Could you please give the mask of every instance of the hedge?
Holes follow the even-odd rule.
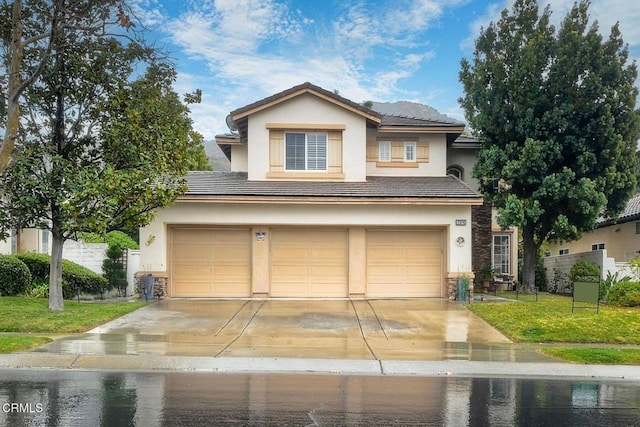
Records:
[[[14,256],[10,255],[0,255],[0,295],[5,296],[14,296],[23,293],[29,286],[31,282],[31,274],[27,266],[21,260]]]
[[[105,278],[82,266],[71,261],[62,259],[62,279],[63,297],[70,300],[77,293],[78,287],[81,293],[91,294],[95,295],[108,290],[108,282]],[[44,254],[26,253],[14,255],[25,263],[30,270],[32,277],[41,280],[49,280],[50,262],[50,256]]]

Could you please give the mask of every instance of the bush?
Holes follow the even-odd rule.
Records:
[[[81,293],[91,294],[95,295],[103,292],[107,289],[108,283],[106,279],[90,270],[71,261],[62,259],[62,283],[63,297],[70,300],[77,292],[78,287]],[[44,254],[24,253],[14,255],[24,262],[30,270],[32,277],[40,282],[44,281],[49,282],[50,260],[50,256]]]
[[[613,285],[609,291],[608,300],[610,304],[621,306],[630,307],[640,306],[640,282],[622,281]]]
[[[108,286],[108,281],[103,277],[84,267],[63,258],[62,267],[63,271],[62,276],[64,298],[71,298],[76,294],[76,290],[79,288],[80,292],[95,295],[104,292]],[[70,292],[67,297],[65,291]]]
[[[124,249],[139,249],[138,243],[125,233],[120,231],[111,231],[105,235],[101,235],[94,233],[83,233],[79,236],[84,242],[89,243],[106,243],[110,246],[116,245]]]
[[[14,296],[24,292],[29,286],[31,282],[31,273],[26,265],[16,257],[9,255],[0,255],[0,295],[7,296]]]
[[[583,282],[600,282],[600,269],[598,265],[587,261],[582,260],[575,263],[572,267],[569,274],[570,279],[574,282],[578,281]]]
[[[42,279],[48,282],[50,266],[50,258],[47,254],[27,253],[20,253],[12,255],[24,262],[29,270],[31,274],[33,279]]]

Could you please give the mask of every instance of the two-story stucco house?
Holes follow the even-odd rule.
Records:
[[[187,177],[189,190],[176,203],[158,212],[154,221],[140,231],[142,274],[152,273],[169,297],[336,297],[341,298],[380,297],[452,297],[457,277],[472,274],[472,207],[482,205],[482,197],[458,175],[471,172],[472,158],[465,150],[465,141],[456,143],[458,160],[451,162],[447,157],[465,124],[451,120],[431,120],[382,114],[312,84],[304,83],[231,112],[228,121],[238,131],[217,137],[217,141],[231,160],[231,172],[192,172]]]

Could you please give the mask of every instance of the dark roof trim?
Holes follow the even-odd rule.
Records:
[[[253,113],[269,107],[270,106],[290,99],[305,93],[311,93],[322,98],[353,111],[378,124],[381,122],[381,115],[373,110],[352,101],[337,94],[307,82],[298,85],[235,110],[230,113],[234,120],[239,120]]]

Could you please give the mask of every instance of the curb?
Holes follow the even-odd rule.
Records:
[[[508,377],[586,379],[640,381],[640,366],[604,365],[578,365],[562,363],[527,363],[523,362],[451,360],[447,361],[371,360],[343,359],[316,359],[265,357],[203,357],[116,355],[112,356],[92,355],[69,355],[26,353],[14,353],[0,356],[0,369],[100,370],[117,371],[159,371],[221,373],[304,373],[344,375],[435,376],[468,377]]]

